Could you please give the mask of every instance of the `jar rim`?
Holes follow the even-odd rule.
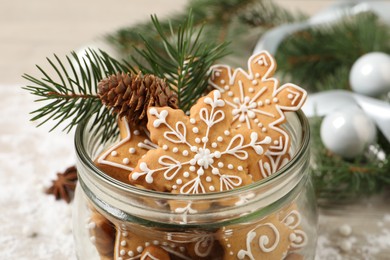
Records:
[[[152,197],[169,200],[180,200],[184,201],[189,200],[193,201],[204,200],[212,200],[226,197],[227,196],[234,196],[243,192],[247,192],[261,187],[264,188],[269,185],[270,186],[284,175],[290,171],[291,166],[297,163],[303,157],[309,146],[310,134],[309,121],[301,109],[295,112],[288,112],[296,114],[299,122],[302,128],[302,135],[300,144],[293,156],[287,163],[276,172],[266,178],[247,185],[230,190],[200,194],[176,194],[145,189],[121,182],[113,178],[101,170],[94,164],[93,160],[89,155],[82,139],[84,135],[85,131],[90,131],[88,128],[89,118],[80,122],[76,129],[74,142],[75,144],[76,154],[81,162],[91,169],[94,174],[93,178],[98,181],[111,185],[122,192],[128,192],[132,194],[147,197]]]

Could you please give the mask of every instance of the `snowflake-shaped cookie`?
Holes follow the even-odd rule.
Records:
[[[151,108],[148,112],[148,125],[151,141],[157,144],[159,148],[147,152],[145,156],[139,160],[138,164],[129,177],[130,183],[141,185],[148,189],[184,194],[198,194],[230,190],[251,183],[252,179],[248,170],[248,159],[251,154],[262,155],[272,139],[268,136],[246,129],[230,129],[233,121],[228,105],[221,97],[220,91],[216,90],[205,97],[199,99],[196,105],[191,108],[189,117],[185,115],[183,111],[169,108]]]
[[[101,154],[98,157],[95,161],[96,166],[103,171],[112,177],[123,182],[128,183],[128,176],[137,164],[138,160],[148,151],[156,148],[156,145],[151,142],[149,138],[149,133],[144,129],[138,128],[129,124],[125,118],[121,118],[118,122],[121,140],[110,147]]]
[[[248,61],[248,71],[238,68],[234,70],[230,67],[226,65],[216,65],[211,68],[211,75],[208,83],[213,87],[221,91],[223,101],[224,99],[230,108],[230,112],[233,118],[232,126],[235,128],[242,128],[251,129],[268,135],[273,139],[267,154],[274,156],[284,155],[289,151],[290,143],[288,133],[279,126],[287,120],[284,113],[288,111],[297,111],[302,107],[307,95],[306,91],[299,87],[291,83],[285,84],[280,87],[278,80],[272,77],[276,69],[276,63],[273,57],[267,52],[264,51],[260,53],[252,56]],[[256,170],[251,168],[252,175],[261,179],[262,177],[260,168],[256,166]],[[253,158],[254,160],[250,161],[250,165],[256,165],[260,158]]]

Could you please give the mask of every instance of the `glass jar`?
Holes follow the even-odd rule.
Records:
[[[315,197],[309,171],[309,125],[302,111],[287,113],[287,123],[282,125],[291,137],[292,158],[286,165],[269,177],[255,183],[229,191],[194,195],[181,195],[151,191],[124,184],[108,176],[94,165],[93,160],[106,148],[99,142],[100,138],[99,134],[91,134],[88,121],[80,124],[76,132],[75,141],[78,163],[79,184],[76,190],[74,209],[74,235],[78,259],[267,259],[314,259],[317,233],[317,214]]]

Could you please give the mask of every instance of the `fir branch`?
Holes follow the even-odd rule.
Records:
[[[212,1],[208,0],[191,0],[183,11],[167,18],[159,21],[163,34],[177,35],[179,26],[186,18],[188,13],[192,11],[193,17],[193,27],[198,30],[206,23],[201,41],[210,41],[218,43],[232,40],[223,36],[228,34],[230,26],[235,20],[237,14],[259,0],[216,0]],[[129,27],[123,28],[114,33],[107,36],[107,40],[112,44],[118,48],[120,52],[129,55],[135,55],[133,46],[140,48],[144,48],[144,39],[148,40],[156,50],[162,50],[165,48],[161,43],[161,34],[154,30],[153,22],[145,22]]]
[[[377,16],[371,13],[363,13],[352,17],[348,17],[336,24],[326,25],[311,28],[297,33],[286,39],[280,46],[276,55],[279,71],[283,71],[285,75],[292,81],[314,92],[323,90],[317,82],[323,82],[333,75],[338,74],[340,70],[349,70],[357,59],[364,54],[369,52],[378,51],[388,53],[390,52],[390,28],[381,23]],[[331,88],[350,88],[344,84],[342,85],[335,85]],[[344,77],[341,81],[345,82],[349,79]]]
[[[252,5],[246,8],[239,13],[239,19],[244,23],[249,25],[253,27],[259,27],[272,28],[272,27],[287,23],[291,23],[301,21],[307,19],[307,15],[303,13],[299,12],[293,13],[280,6],[271,0],[264,0],[260,1],[257,1]]]
[[[188,17],[178,26],[177,33],[173,33],[173,29],[167,34],[156,16],[152,16],[152,20],[154,27],[158,34],[164,47],[162,51],[158,50],[148,39],[144,38],[145,49],[135,48],[142,60],[134,56],[132,58],[135,63],[144,74],[153,74],[161,78],[165,78],[173,91],[177,93],[179,103],[179,107],[187,112],[200,96],[203,95],[208,86],[208,75],[210,66],[217,60],[227,55],[227,43],[215,44],[209,42],[201,41],[202,27],[197,30],[194,26],[194,19],[191,11]]]
[[[38,126],[46,123],[50,120],[56,122],[50,130],[50,132],[62,124],[66,126],[62,129],[69,132],[74,126],[78,125],[81,121],[96,115],[91,130],[97,131],[97,126],[103,126],[103,131],[102,140],[106,141],[115,135],[117,131],[115,124],[116,118],[108,109],[103,106],[97,95],[97,85],[100,80],[118,72],[127,72],[132,68],[124,62],[120,62],[112,58],[106,53],[102,51],[95,51],[90,49],[86,51],[85,57],[81,58],[73,51],[70,56],[66,56],[66,62],[62,61],[54,54],[54,61],[48,58],[47,60],[54,73],[52,77],[38,65],[37,67],[42,75],[41,79],[25,74],[22,77],[34,84],[23,87],[23,88],[39,98],[35,101],[45,103],[42,107],[32,112],[32,121],[41,121]]]

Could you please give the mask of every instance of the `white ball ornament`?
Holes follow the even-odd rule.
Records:
[[[374,97],[385,93],[390,92],[390,55],[385,53],[377,52],[373,52],[364,55],[359,58],[353,65],[350,72],[349,77],[350,84],[353,91],[360,94]]]
[[[323,120],[321,126],[320,133],[322,141],[326,148],[332,152],[345,158],[351,159],[363,154],[367,147],[376,141],[377,132],[375,124],[372,119],[367,116],[358,106],[347,106],[337,111],[327,115]]]

